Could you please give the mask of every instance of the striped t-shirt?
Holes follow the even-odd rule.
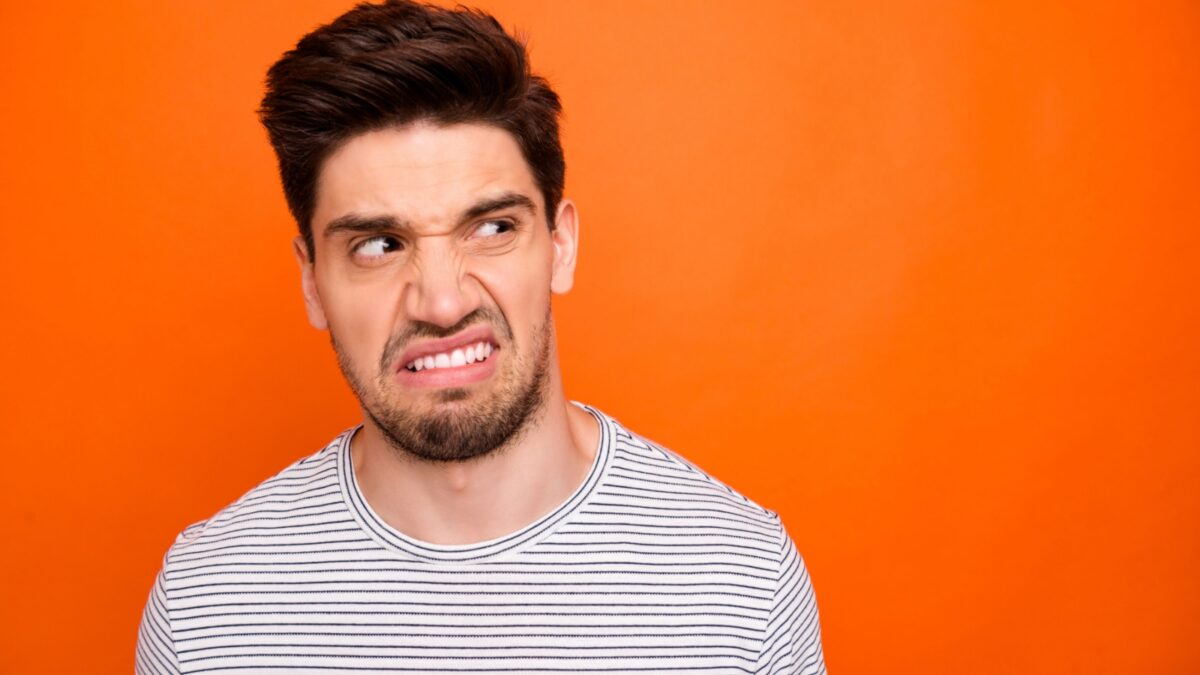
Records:
[[[353,430],[258,486],[215,516],[185,529],[168,551],[143,613],[136,656],[137,673],[339,673],[825,673],[817,609],[807,570],[778,518],[673,454],[631,433],[610,417],[585,406],[600,421],[600,444],[587,478],[561,506],[511,535],[471,545],[434,545],[413,539],[388,526],[367,504],[355,480],[349,449]]]

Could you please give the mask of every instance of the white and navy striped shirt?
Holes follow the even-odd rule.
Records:
[[[600,421],[601,439],[593,465],[583,484],[557,509],[511,535],[472,545],[434,545],[415,540],[388,526],[366,503],[354,479],[348,430],[319,452],[288,467],[210,519],[186,528],[168,552],[144,610],[136,656],[137,673],[256,673],[273,672],[418,673],[825,673],[817,609],[806,568],[776,515],[761,508],[673,454],[632,434],[601,412],[586,407]]]

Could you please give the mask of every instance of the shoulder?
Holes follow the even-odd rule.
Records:
[[[613,454],[605,483],[609,491],[646,504],[658,503],[662,508],[684,508],[698,515],[722,520],[729,524],[736,524],[778,539],[782,536],[782,526],[776,513],[763,507],[702,469],[678,453],[631,431],[610,418],[614,435]]]
[[[217,546],[234,546],[256,536],[262,537],[266,530],[282,530],[333,507],[341,502],[338,474],[338,460],[342,446],[349,440],[353,430],[347,430],[318,451],[295,462],[250,490],[235,501],[207,519],[191,524],[179,534],[166,556],[166,563],[192,552],[211,549]]]

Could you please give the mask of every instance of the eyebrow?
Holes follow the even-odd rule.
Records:
[[[333,219],[327,226],[322,236],[326,238],[345,232],[359,233],[364,232],[378,232],[401,229],[410,229],[409,223],[389,215],[367,216],[351,213]],[[474,204],[462,213],[459,218],[459,225],[492,212],[512,208],[519,208],[527,211],[532,215],[536,214],[536,205],[528,196],[515,192],[506,192],[495,197],[482,200]]]
[[[459,222],[468,221],[495,211],[511,208],[521,208],[528,211],[531,215],[536,213],[535,203],[528,196],[515,192],[506,192],[494,198],[484,200],[477,203],[465,211]]]
[[[360,232],[377,232],[395,229],[401,229],[407,227],[407,225],[390,216],[362,216],[358,214],[347,214],[330,221],[323,234],[323,238],[330,238],[335,235],[345,232],[355,233]]]

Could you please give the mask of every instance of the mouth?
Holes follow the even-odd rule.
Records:
[[[497,348],[490,341],[482,340],[464,347],[457,347],[452,349],[416,357],[405,365],[403,369],[413,373],[429,370],[456,368],[479,362],[486,361]]]
[[[501,349],[489,325],[480,324],[446,338],[423,341],[408,347],[397,361],[396,373],[407,385],[421,388],[460,387],[487,379],[495,370],[496,355]]]

